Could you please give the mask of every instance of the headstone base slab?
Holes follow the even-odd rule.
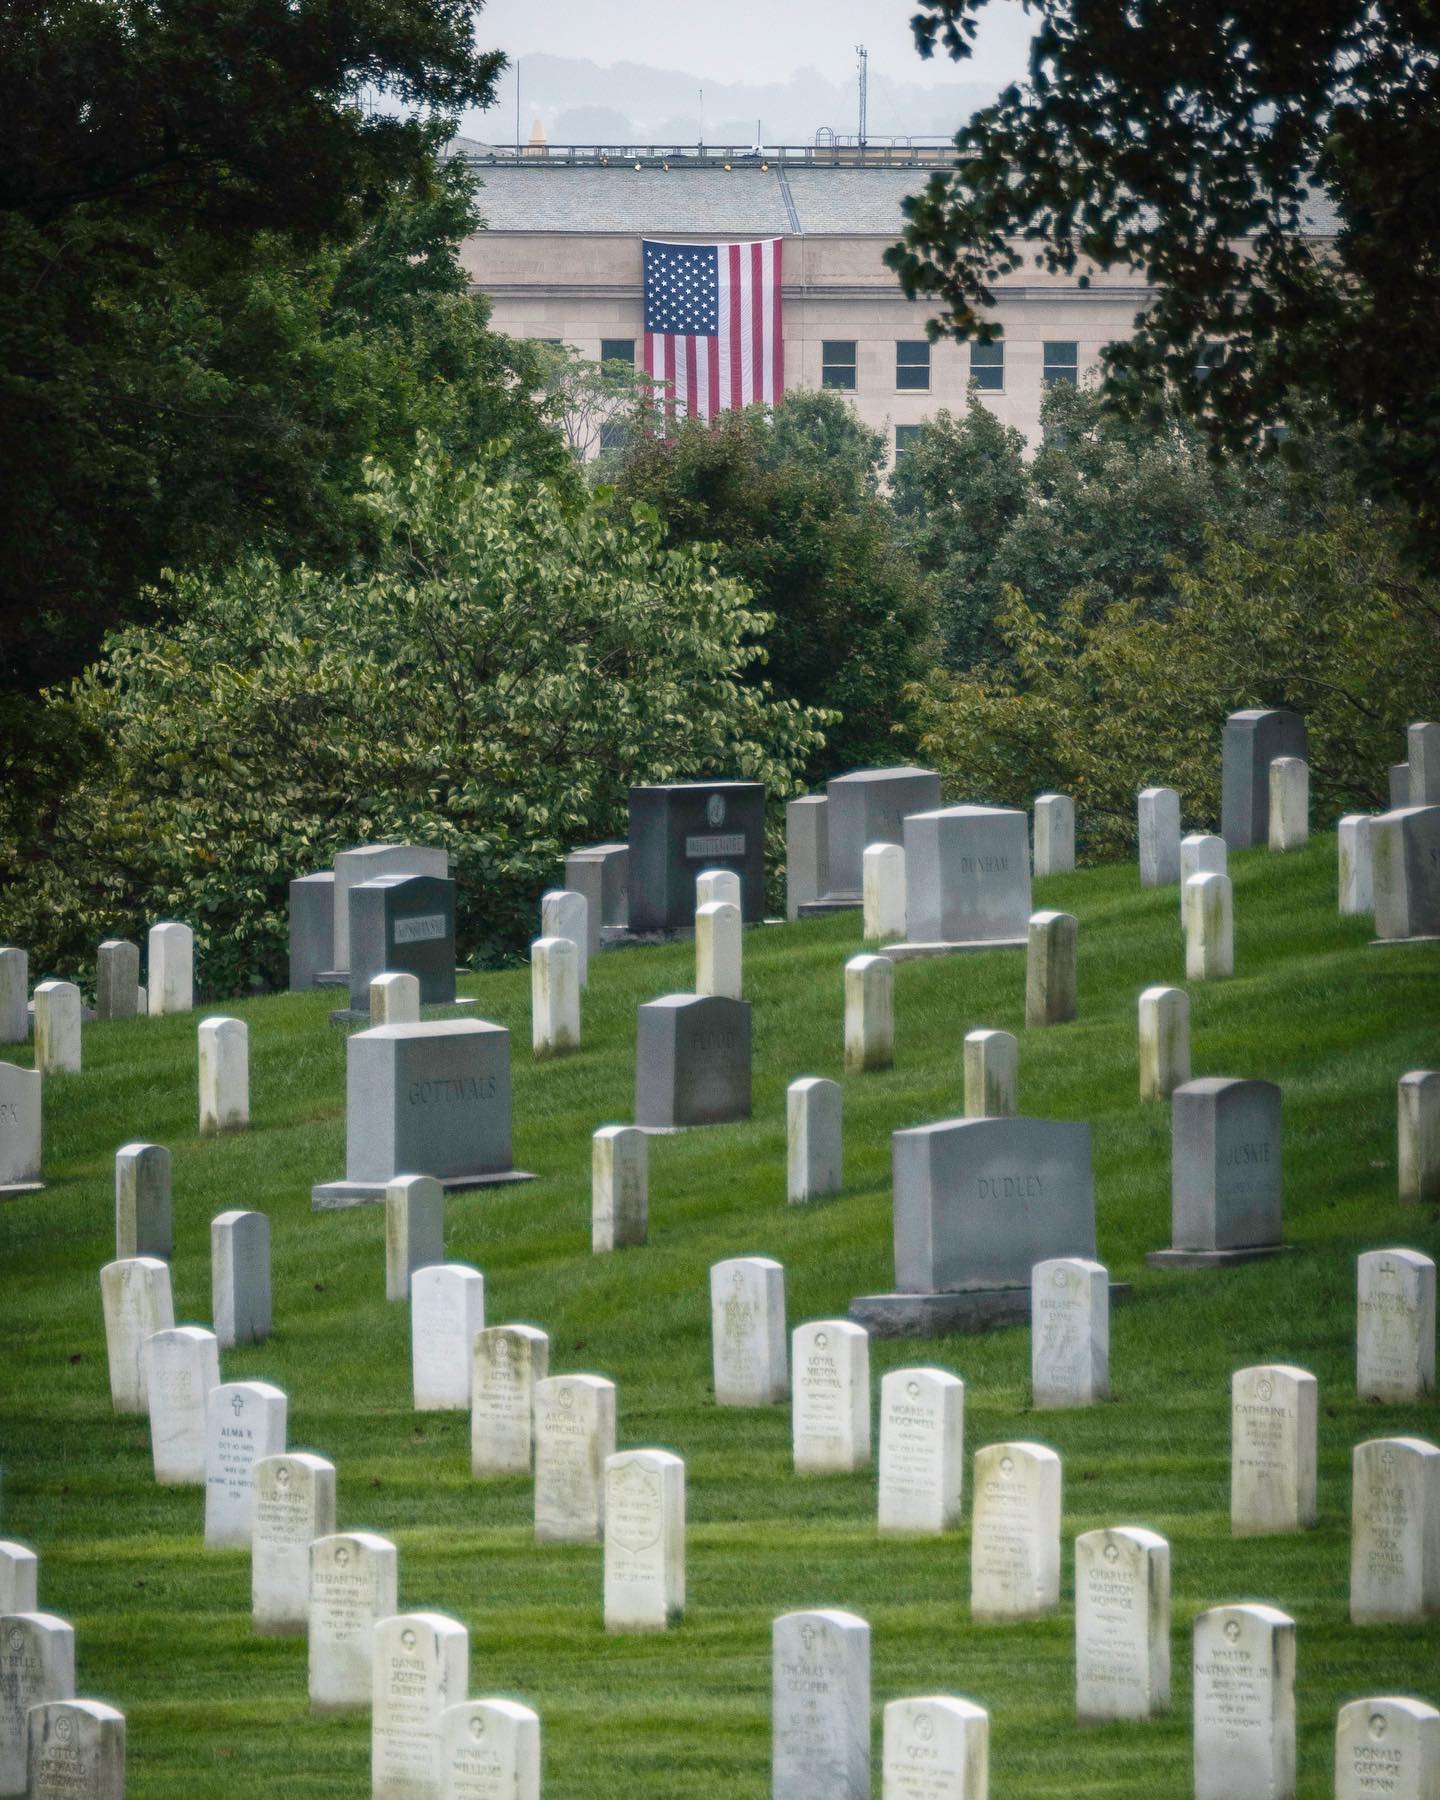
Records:
[[[442,1002],[420,1006],[420,1016],[421,1022],[466,1016],[478,1006],[478,999],[461,997],[452,1002]],[[342,1027],[357,1025],[368,1029],[372,1022],[370,1009],[346,1008],[332,1009],[328,1016],[330,1025]]]
[[[813,901],[801,903],[797,916],[802,919],[824,917],[844,912],[863,910],[863,898],[861,894],[836,893],[823,896]]]
[[[41,1182],[0,1185],[0,1202],[14,1199],[27,1195],[44,1191],[46,1183]]]
[[[1159,1269],[1182,1270],[1195,1270],[1222,1267],[1265,1259],[1291,1251],[1295,1246],[1283,1244],[1214,1250],[1169,1248],[1146,1253],[1145,1260],[1148,1266]]]
[[[383,1205],[387,1183],[364,1183],[341,1180],[312,1186],[312,1211],[336,1210],[365,1205]],[[448,1193],[526,1182],[537,1179],[535,1173],[514,1169],[489,1173],[463,1175],[441,1178],[441,1186]]]
[[[347,968],[343,970],[328,970],[319,972],[315,977],[314,988],[342,987],[348,991],[350,983],[350,972]]]
[[[1440,942],[1440,934],[1432,934],[1393,938],[1378,938],[1371,940],[1371,947],[1380,947],[1434,943]]]
[[[993,950],[1028,950],[1028,937],[1022,938],[916,943],[901,941],[886,944],[883,953],[893,961],[911,960]]]
[[[851,1301],[847,1317],[877,1337],[923,1337],[962,1334],[971,1335],[1014,1324],[1029,1324],[1032,1292],[1028,1286],[930,1294],[889,1293],[859,1296]],[[1110,1283],[1111,1304],[1130,1298],[1132,1290],[1130,1283]]]

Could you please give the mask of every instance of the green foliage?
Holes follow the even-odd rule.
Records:
[[[655,509],[673,542],[702,545],[723,574],[743,581],[774,620],[765,639],[765,674],[777,694],[842,715],[806,771],[811,781],[867,763],[902,760],[911,744],[902,692],[923,667],[929,616],[924,583],[914,560],[899,539],[893,514],[875,491],[884,445],[836,394],[813,392],[786,396],[772,412],[758,407],[723,414],[713,423],[683,420],[667,438],[648,433],[637,436],[616,479],[617,504],[642,500]]]
[[[1440,516],[1433,473],[1440,456],[1440,271],[1427,249],[1440,238],[1440,93],[1440,14],[1405,0],[1207,0],[1181,7],[1137,7],[1128,0],[1033,0],[1029,81],[1010,86],[957,133],[957,161],[909,202],[905,239],[886,254],[909,294],[933,297],[944,310],[933,330],[990,341],[996,283],[1031,262],[1070,274],[1091,265],[1139,272],[1153,291],[1134,338],[1107,351],[1112,395],[1129,406],[1152,398],[1165,381],[1225,444],[1257,443],[1295,393],[1324,397],[1353,429],[1370,491],[1404,501],[1432,557],[1440,550]],[[988,0],[923,0],[913,23],[920,52],[966,58]],[[1333,242],[1320,249],[1302,227],[1307,214],[1334,207]],[[1205,344],[1222,345],[1203,384],[1192,375]]]
[[[1180,790],[1186,822],[1196,828],[1219,823],[1219,723],[1230,710],[1251,705],[1292,705],[1308,719],[1312,810],[1321,822],[1350,809],[1375,811],[1387,805],[1386,769],[1399,755],[1408,721],[1433,716],[1440,698],[1440,584],[1418,577],[1401,555],[1396,532],[1364,512],[1338,516],[1325,531],[1240,543],[1214,537],[1196,571],[1172,570],[1173,597],[1162,617],[1141,598],[1112,602],[1095,618],[1083,588],[1066,599],[1053,619],[1009,588],[997,624],[1014,669],[983,675],[936,673],[921,691],[922,749],[963,797],[1028,806],[1035,793],[1053,788],[1073,795],[1087,849],[1113,854],[1134,844],[1136,791],[1157,782]]]
[[[209,991],[227,994],[282,979],[288,882],[350,843],[400,838],[444,845],[458,862],[461,954],[487,958],[529,937],[535,899],[569,846],[614,834],[623,822],[628,785],[721,771],[762,781],[777,800],[795,790],[794,772],[820,744],[817,718],[746,677],[768,618],[692,549],[664,549],[652,513],[623,522],[570,479],[538,481],[508,473],[500,453],[461,468],[429,441],[401,474],[372,465],[365,492],[379,544],[373,558],[344,573],[253,558],[217,578],[177,575],[165,601],[174,623],[116,633],[97,664],[47,709],[103,746],[54,818],[45,851],[0,902],[0,935],[29,945],[35,970],[87,971],[100,936],[137,936],[155,917],[180,916],[193,923]]]

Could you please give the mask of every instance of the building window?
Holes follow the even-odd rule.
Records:
[[[990,344],[972,343],[970,350],[970,363],[971,377],[981,390],[1004,391],[1004,344],[1002,340]]]
[[[1044,346],[1043,381],[1047,388],[1063,381],[1076,386],[1078,382],[1078,343],[1074,341],[1045,341]]]
[[[616,362],[623,362],[633,367],[635,360],[635,339],[601,339],[601,363]]]
[[[902,390],[928,390],[930,385],[930,345],[928,341],[902,341],[896,343],[896,388]]]
[[[856,341],[822,340],[822,387],[827,388],[854,390],[856,386]]]
[[[630,432],[627,424],[620,422],[601,423],[599,434],[599,443],[598,447],[601,452],[612,451],[623,451],[628,447],[630,440]]]
[[[1221,345],[1214,342],[1205,342],[1202,346],[1193,371],[1195,380],[1200,383],[1207,381],[1211,374],[1221,353]]]
[[[910,424],[895,426],[895,452],[896,462],[915,443],[923,429],[921,425]]]

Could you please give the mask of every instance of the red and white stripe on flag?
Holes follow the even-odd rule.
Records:
[[[656,379],[657,397],[669,417],[690,416],[708,420],[724,410],[757,403],[776,404],[784,392],[782,316],[782,238],[718,245],[718,331],[712,334],[644,333],[644,369]]]

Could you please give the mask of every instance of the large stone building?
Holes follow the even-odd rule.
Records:
[[[476,287],[492,297],[494,326],[511,335],[563,341],[588,358],[643,361],[642,238],[696,242],[782,236],[784,372],[786,388],[832,387],[847,392],[860,416],[898,450],[911,430],[940,408],[963,412],[972,378],[988,408],[1034,441],[1044,387],[1092,369],[1105,343],[1129,334],[1148,291],[1132,274],[1089,270],[1065,277],[1030,264],[995,289],[1003,339],[990,347],[927,342],[924,305],[907,302],[882,255],[902,229],[901,201],[949,159],[949,152],[900,149],[670,152],[532,146],[517,153],[459,141],[483,183],[479,202],[488,227],[464,245],[464,261]],[[1334,228],[1319,210],[1310,225],[1319,238]]]

